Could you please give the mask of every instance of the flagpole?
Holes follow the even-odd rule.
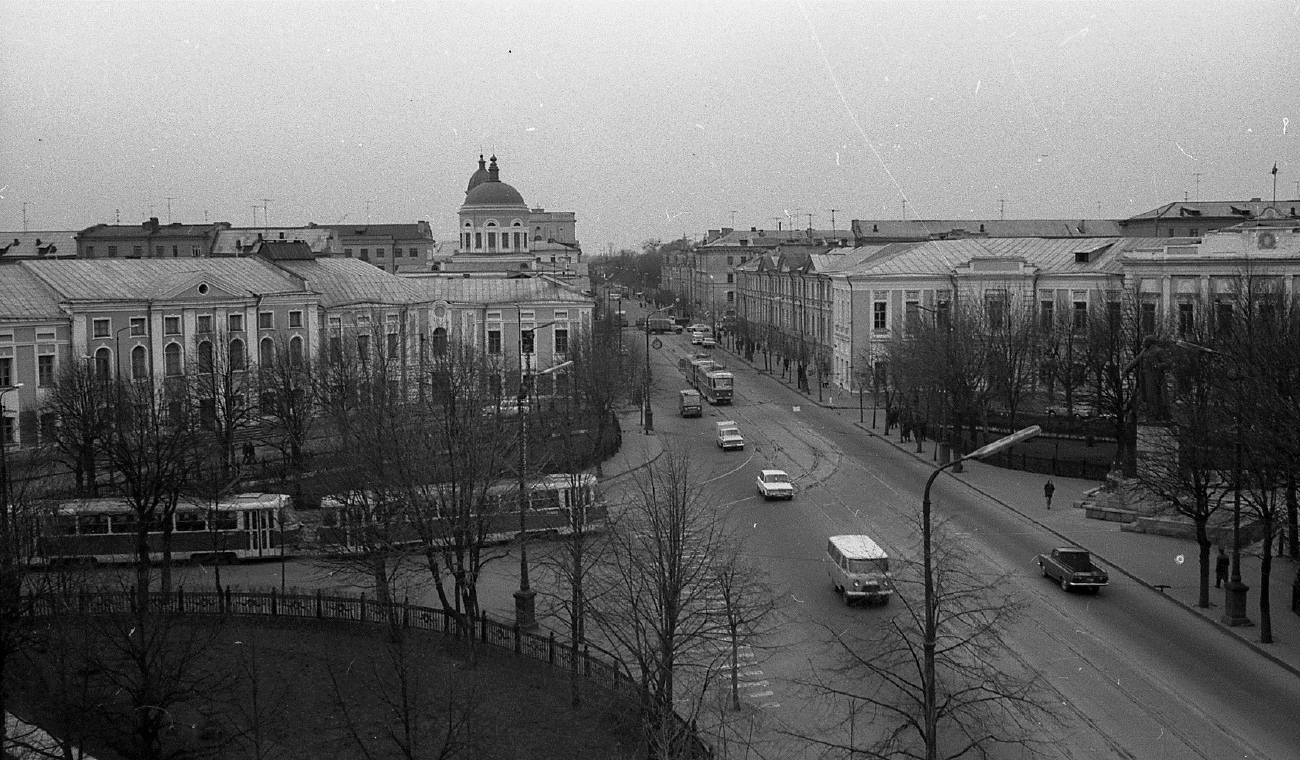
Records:
[[[1276,196],[1277,178],[1278,170],[1276,161],[1272,170],[1273,180],[1273,206],[1276,206]]]

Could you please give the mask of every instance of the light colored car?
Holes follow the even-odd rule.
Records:
[[[723,420],[715,423],[717,431],[717,445],[724,450],[737,449],[744,450],[744,441],[743,437],[740,433],[736,422],[731,420]]]
[[[713,349],[717,347],[717,342],[713,337],[707,336],[703,336],[699,344],[705,349]]]
[[[794,494],[794,486],[789,476],[785,471],[776,469],[765,469],[761,471],[756,480],[758,490],[765,500],[778,499],[792,499]]]
[[[700,323],[696,323],[687,326],[686,330],[691,333],[698,332],[706,334],[710,332],[710,328],[708,325]]]
[[[702,345],[704,340],[704,333],[697,330],[698,331],[692,331],[690,341],[692,345]]]
[[[894,583],[889,568],[889,559],[887,553],[869,537],[864,535],[842,535],[829,537],[827,548],[827,569],[835,591],[842,593],[845,606],[857,601],[886,604],[894,592]]]

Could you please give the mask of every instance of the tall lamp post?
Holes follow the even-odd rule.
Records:
[[[651,317],[661,312],[672,308],[678,302],[674,300],[673,304],[648,312],[644,319],[645,347],[645,369],[643,403],[643,411],[644,431],[647,435],[653,432],[653,413],[650,398],[651,385],[650,372],[650,327]]]
[[[527,495],[528,434],[527,417],[529,402],[534,386],[534,377],[551,374],[572,365],[573,361],[567,361],[537,373],[531,373],[531,352],[524,353],[522,322],[519,331],[519,346],[521,361],[521,380],[517,400],[519,447],[518,502],[520,558],[520,588],[513,594],[515,601],[515,618],[517,627],[523,630],[530,630],[536,627],[535,610],[536,591],[531,590],[527,556],[527,532],[526,517],[528,500]],[[557,324],[553,321],[531,328],[535,349],[536,330]]]
[[[1233,504],[1232,558],[1230,578],[1225,585],[1224,611],[1220,621],[1231,627],[1245,627],[1254,625],[1246,614],[1248,587],[1241,579],[1240,525],[1241,507],[1242,451],[1242,374],[1235,364],[1227,370],[1226,377],[1234,384],[1236,409],[1234,428],[1234,481]],[[1174,343],[1177,347],[1219,357],[1226,360],[1230,358],[1221,352],[1189,341],[1179,340]]]
[[[926,758],[932,760],[936,757],[937,695],[935,679],[935,664],[937,633],[936,606],[932,563],[931,530],[931,487],[940,473],[966,459],[982,459],[1041,433],[1040,426],[1032,426],[1020,430],[940,466],[931,473],[925,485],[922,508],[924,593],[925,614],[924,623],[924,658],[923,662],[924,694],[924,727],[927,749]]]
[[[0,572],[3,572],[7,581],[7,573],[15,561],[14,552],[16,544],[13,540],[10,517],[9,477],[7,467],[7,450],[10,443],[8,433],[0,441],[0,538],[4,543],[0,550],[4,554],[0,559]],[[11,387],[0,391],[0,417],[3,417],[3,399],[5,394],[17,391],[23,387],[23,383],[18,383]]]

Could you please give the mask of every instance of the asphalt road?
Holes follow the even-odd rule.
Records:
[[[931,493],[936,519],[947,519],[971,568],[993,579],[1009,573],[1004,584],[1025,609],[1005,635],[1013,661],[1041,675],[1057,699],[1053,708],[1064,725],[1043,729],[1065,757],[1194,758],[1300,758],[1300,680],[1188,614],[1182,607],[1119,574],[1099,596],[1064,592],[1040,575],[1034,559],[1058,540],[1013,512],[961,485],[959,476],[941,475]],[[782,624],[761,664],[771,694],[756,706],[768,714],[766,728],[805,733],[828,721],[831,709],[798,685],[818,671],[827,679],[845,678],[829,673],[836,659],[827,643],[834,633],[881,625],[900,611],[898,603],[876,608],[845,608],[833,592],[821,561],[827,535],[866,532],[900,560],[919,559],[918,516],[928,467],[857,429],[858,410],[831,410],[801,401],[800,395],[733,360],[729,368],[737,374],[738,401],[734,407],[708,407],[702,420],[656,414],[656,429],[668,448],[688,453],[733,526],[783,598]],[[754,476],[766,465],[788,470],[799,489],[793,502],[764,503],[755,493]],[[661,410],[682,382],[667,365],[692,347],[669,343],[655,359],[660,364],[655,387]],[[713,443],[713,420],[737,419],[748,444],[744,452],[721,453]],[[1029,757],[1029,752],[1005,751],[996,757]]]

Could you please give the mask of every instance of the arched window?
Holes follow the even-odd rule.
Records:
[[[243,341],[239,339],[235,339],[230,342],[230,367],[232,371],[242,371],[246,369],[246,360],[245,345]]]
[[[446,328],[438,327],[433,330],[432,337],[432,348],[435,354],[441,355],[446,353],[448,346],[448,336]]]
[[[165,374],[170,377],[180,376],[183,370],[182,359],[182,353],[180,344],[173,342],[167,345],[164,350],[164,354]]]
[[[265,367],[270,367],[275,362],[275,346],[273,341],[270,337],[265,337],[260,341],[259,348],[259,364]]]
[[[95,374],[97,379],[101,381],[106,381],[110,379],[111,361],[111,353],[107,347],[101,347],[95,352],[94,359]]]
[[[198,371],[201,373],[212,373],[214,368],[213,351],[213,346],[211,342],[206,340],[200,342],[198,346]]]
[[[131,371],[132,379],[137,380],[143,380],[147,378],[148,371],[147,366],[147,352],[143,345],[138,345],[132,350],[131,357]]]
[[[291,365],[295,367],[301,367],[303,363],[303,342],[301,336],[294,336],[290,341],[289,347],[290,359]]]

